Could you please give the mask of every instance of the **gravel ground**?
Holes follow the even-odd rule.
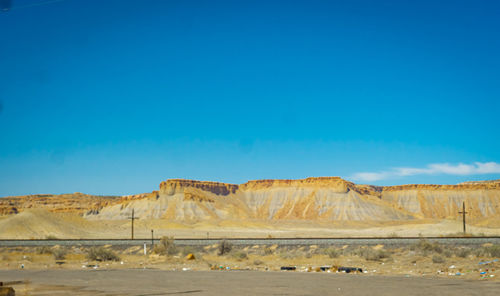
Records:
[[[474,281],[455,279],[448,279],[429,277],[373,276],[349,274],[282,272],[226,271],[191,271],[181,272],[141,269],[129,270],[86,271],[78,270],[50,270],[36,271],[30,270],[0,271],[0,279],[5,282],[12,281],[23,281],[14,285],[17,296],[28,295],[113,295],[147,296],[164,295],[324,295],[477,295],[485,296],[490,295],[497,295],[500,290],[500,282]]]
[[[290,239],[226,239],[235,245],[270,245],[277,244],[281,246],[320,245],[375,245],[382,244],[386,246],[398,246],[415,244],[419,242],[421,238],[302,238],[292,238]],[[86,246],[105,245],[124,246],[147,245],[151,245],[151,239],[137,239],[133,240],[125,239],[115,239],[113,240],[0,240],[0,247],[25,246],[52,246],[57,245],[68,246],[79,245]],[[481,245],[487,243],[500,244],[500,237],[475,237],[471,238],[426,238],[431,242],[437,242],[441,244],[458,245]],[[215,239],[176,239],[174,244],[182,246],[204,246],[216,244],[220,242],[221,238]],[[159,242],[158,238],[155,243]]]

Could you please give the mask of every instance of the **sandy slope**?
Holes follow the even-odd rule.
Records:
[[[339,221],[335,222],[293,221],[278,222],[276,221],[266,222],[255,220],[217,220],[192,223],[184,223],[170,222],[164,219],[140,219],[135,221],[135,238],[150,238],[152,228],[156,237],[165,236],[206,238],[208,234],[210,238],[221,237],[349,237],[390,236],[435,236],[456,234],[461,231],[462,223],[458,220],[431,220],[379,222],[379,223]],[[89,221],[75,214],[67,214],[53,213],[43,210],[29,210],[19,214],[6,217],[0,219],[0,238],[21,238],[25,239],[53,237],[62,238],[130,238],[130,220],[111,220]],[[495,235],[500,235],[500,229],[468,226],[469,232],[476,234]]]

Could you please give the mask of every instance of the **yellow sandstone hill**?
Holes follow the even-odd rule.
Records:
[[[158,191],[150,193],[126,196],[92,196],[79,193],[62,195],[37,195],[0,198],[0,214],[6,215],[19,213],[32,208],[43,208],[51,212],[62,213],[76,213],[89,220],[123,220],[129,218],[133,208],[136,215],[142,219],[165,219],[172,222],[195,223],[206,221],[237,220],[284,221],[314,221],[318,222],[339,221],[409,221],[425,219],[442,219],[455,218],[465,200],[469,217],[478,223],[486,221],[498,221],[500,216],[500,181],[469,182],[456,185],[406,185],[385,187],[355,184],[337,177],[320,177],[298,180],[256,180],[239,185],[214,182],[175,179],[162,182]]]

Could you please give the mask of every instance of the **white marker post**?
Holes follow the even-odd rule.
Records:
[[[146,243],[144,243],[144,255],[147,255],[147,250]]]

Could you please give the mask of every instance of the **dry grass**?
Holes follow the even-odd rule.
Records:
[[[0,249],[0,260],[2,265],[11,268],[18,268],[21,263],[27,268],[81,268],[89,259],[99,261],[110,260],[108,256],[102,253],[113,252],[120,255],[122,264],[110,261],[98,268],[106,268],[109,263],[109,268],[140,268],[145,267],[172,270],[187,268],[194,270],[206,270],[211,268],[230,267],[230,269],[268,270],[279,270],[281,266],[297,266],[297,270],[315,270],[320,266],[349,266],[362,268],[370,273],[385,274],[434,275],[444,276],[450,274],[454,276],[456,272],[467,273],[469,279],[478,279],[480,269],[499,270],[496,276],[489,280],[500,280],[500,262],[487,265],[479,265],[478,262],[489,262],[497,256],[500,249],[498,245],[486,245],[482,247],[454,246],[445,246],[424,242],[411,246],[388,247],[380,246],[339,247],[327,246],[243,246],[233,245],[229,252],[226,247],[224,255],[219,255],[221,242],[216,245],[201,247],[176,247],[176,253],[172,255],[152,253],[145,255],[142,251],[142,246],[126,247],[86,248],[66,248],[65,262],[61,267],[55,264],[50,248],[32,248],[24,247]],[[187,253],[196,253],[196,260],[187,260],[183,255]],[[85,253],[92,253],[97,255],[85,257]],[[453,264],[457,269],[449,269]],[[167,239],[165,245],[169,245]]]
[[[103,247],[93,247],[88,250],[87,257],[87,259],[93,261],[119,261],[120,259],[118,255],[116,253],[109,249],[107,249]]]
[[[153,252],[157,254],[164,255],[172,255],[177,254],[178,250],[174,243],[174,239],[173,237],[169,237],[163,236],[160,240],[159,244],[155,245]]]

